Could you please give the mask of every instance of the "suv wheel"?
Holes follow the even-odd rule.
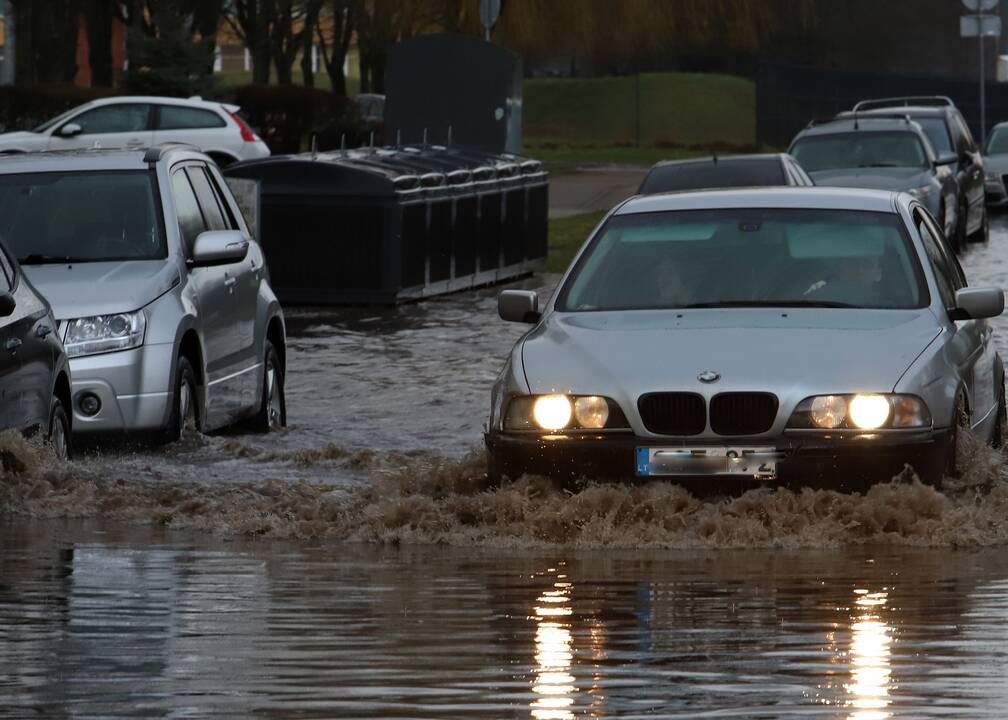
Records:
[[[265,344],[264,377],[260,409],[252,424],[256,431],[266,433],[280,429],[286,425],[286,412],[283,369],[276,351],[271,342],[267,340]]]
[[[71,427],[66,411],[58,397],[54,396],[52,399],[47,437],[47,442],[56,456],[61,460],[69,460],[72,455]]]
[[[183,433],[199,430],[199,422],[195,374],[191,365],[187,358],[180,356],[177,363],[176,377],[174,386],[172,414],[166,430],[165,437],[166,442],[174,442],[181,438]]]

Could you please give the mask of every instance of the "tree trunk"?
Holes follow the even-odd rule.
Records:
[[[371,65],[369,55],[361,48],[359,48],[359,61],[360,83],[360,93],[368,93],[372,92],[370,79],[371,71]]]
[[[106,0],[87,0],[85,15],[86,28],[89,46],[88,60],[91,68],[91,86],[112,87],[114,75],[112,48],[112,25],[113,17],[111,4]]]
[[[268,40],[260,39],[260,45],[250,48],[252,60],[253,83],[257,85],[269,85],[271,59],[270,48]]]

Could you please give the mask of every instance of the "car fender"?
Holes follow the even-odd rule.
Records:
[[[916,395],[924,400],[931,414],[933,425],[936,429],[951,427],[957,394],[968,385],[961,376],[959,369],[949,358],[948,345],[951,339],[948,329],[943,328],[942,332],[927,346],[908,368],[892,390],[896,393]],[[967,390],[967,402],[972,402]]]

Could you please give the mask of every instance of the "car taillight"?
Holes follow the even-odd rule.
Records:
[[[228,111],[228,113],[239,127],[242,139],[246,142],[255,142],[261,139],[256,135],[245,121],[236,113]]]

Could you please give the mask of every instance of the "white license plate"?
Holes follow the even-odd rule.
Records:
[[[784,455],[773,447],[745,447],[664,448],[640,447],[636,449],[636,473],[641,477],[699,476],[710,475],[743,475],[761,479],[775,479],[777,472],[777,462]]]

